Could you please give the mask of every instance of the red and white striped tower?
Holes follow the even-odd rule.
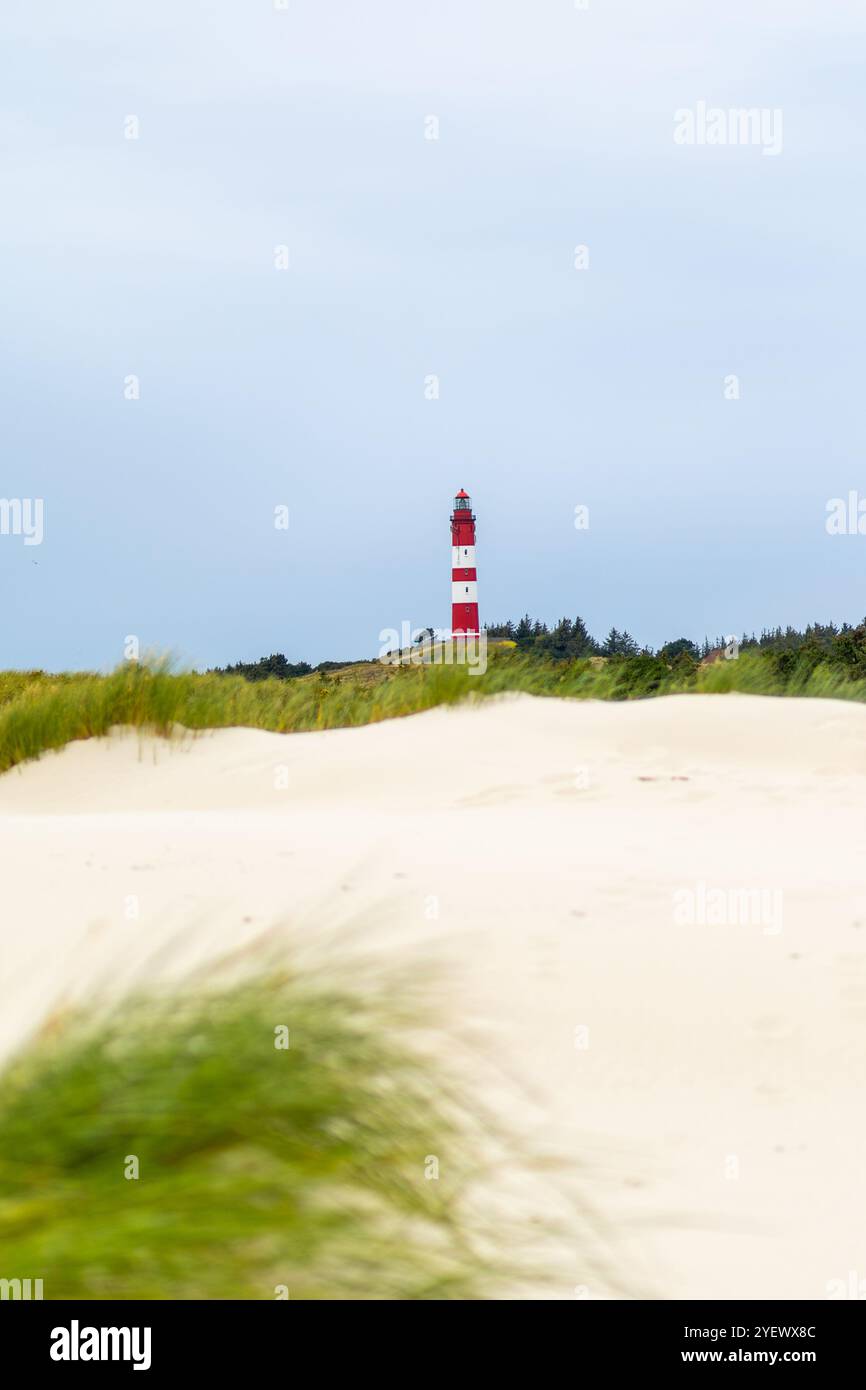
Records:
[[[452,636],[478,634],[479,630],[476,563],[475,550],[475,520],[469,495],[462,488],[455,496],[451,522],[452,552]]]

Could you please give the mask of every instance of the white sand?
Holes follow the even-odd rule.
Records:
[[[288,736],[233,729],[174,744],[128,734],[77,744],[0,778],[0,869],[3,894],[0,1054],[17,1045],[60,1002],[175,974],[279,923],[292,941],[335,952],[362,949],[397,968],[411,962],[444,1020],[436,1045],[535,1154],[552,1159],[548,1173],[524,1181],[516,1161],[502,1179],[537,1216],[563,1215],[569,1231],[550,1256],[554,1296],[650,1293],[663,1297],[824,1298],[832,1280],[866,1279],[866,878],[866,708],[841,702],[702,696],[617,705],[510,698],[349,731]],[[719,925],[675,921],[675,893],[716,889],[765,890],[769,916]]]

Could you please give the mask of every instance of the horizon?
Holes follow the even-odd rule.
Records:
[[[38,672],[46,675],[83,674],[106,674],[131,661],[146,666],[167,664],[169,670],[185,670],[193,673],[226,672],[234,668],[253,666],[280,656],[291,665],[309,665],[311,672],[328,665],[346,666],[384,661],[381,646],[378,653],[368,656],[329,655],[311,663],[303,654],[289,653],[275,649],[253,656],[228,660],[208,667],[198,667],[185,662],[175,653],[146,649],[138,655],[127,656],[112,665],[91,668],[55,669],[44,667],[8,667],[0,669],[21,673]],[[842,632],[866,628],[866,616],[856,622],[830,620],[826,622],[812,621],[799,628],[790,624],[743,628],[740,633],[728,634],[718,632],[697,637],[681,632],[654,646],[644,642],[626,627],[618,628],[615,623],[603,635],[589,630],[589,637],[595,645],[603,646],[611,635],[633,639],[641,653],[648,652],[657,657],[665,647],[683,640],[690,642],[700,653],[716,651],[733,641],[740,647],[767,638],[802,636],[814,630]],[[540,623],[546,632],[553,632],[560,622],[580,620],[581,614],[569,619],[567,614],[554,621],[525,614],[519,618],[481,623],[483,634],[511,623],[515,626],[526,617],[534,624]],[[433,641],[450,640],[450,631],[433,629]],[[407,650],[407,646],[399,645],[389,651]],[[430,632],[429,627],[413,631]],[[505,640],[495,635],[491,641]]]

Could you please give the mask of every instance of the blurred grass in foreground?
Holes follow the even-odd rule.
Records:
[[[43,1278],[45,1299],[273,1299],[282,1284],[293,1298],[471,1298],[481,1295],[485,1272],[460,1219],[460,1185],[467,1170],[462,1122],[436,1076],[401,1043],[400,1022],[380,1000],[365,1000],[293,979],[268,978],[207,995],[128,1004],[97,1023],[59,1019],[0,1075],[0,1248],[4,1278]],[[439,1181],[425,1179],[425,1158],[433,1153],[441,1160]],[[275,1028],[289,1027],[289,1050],[275,1048]],[[123,1176],[130,1154],[140,1161],[138,1180]]]
[[[511,691],[565,698],[622,700],[677,693],[743,693],[866,699],[866,681],[836,667],[805,662],[788,666],[759,652],[742,652],[737,660],[723,661],[704,667],[667,663],[649,654],[606,661],[543,662],[493,647],[485,674],[472,676],[465,666],[366,666],[284,680],[245,681],[242,677],[172,672],[162,665],[127,664],[109,675],[0,672],[0,771],[74,740],[103,735],[116,725],[136,726],[167,736],[176,724],[194,730],[241,726],[284,732],[358,726],[439,706]]]

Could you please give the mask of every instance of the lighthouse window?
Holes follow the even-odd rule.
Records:
[[[465,588],[465,592],[468,593],[468,584]]]

